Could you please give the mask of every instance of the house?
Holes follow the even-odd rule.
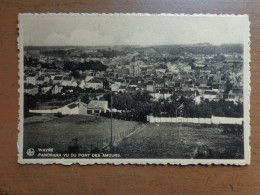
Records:
[[[87,113],[90,114],[100,114],[102,112],[106,112],[108,108],[108,101],[92,100],[91,100],[87,106]]]
[[[219,99],[219,100],[224,98],[224,93],[218,93],[216,98]]]
[[[174,87],[175,86],[175,82],[173,81],[168,81],[167,83],[167,87]]]
[[[84,89],[86,85],[85,81],[84,80],[80,80],[78,81],[74,81],[72,84],[73,87],[76,87],[77,86],[81,88],[82,89]]]
[[[54,85],[52,90],[52,94],[56,94],[61,93],[61,91],[63,88],[61,85],[57,84],[55,85]]]
[[[85,82],[87,82],[93,79],[94,77],[94,76],[90,74],[91,75],[87,75],[85,78]]]
[[[196,104],[200,104],[200,103],[203,99],[204,98],[200,95],[198,95],[194,97],[194,100]]]
[[[124,73],[119,73],[117,77],[119,78],[117,79],[124,79],[125,78],[125,74],[128,74],[128,72]],[[124,69],[127,70],[129,69]]]
[[[137,86],[137,90],[141,90],[142,91],[146,90],[147,86],[145,83],[138,83]]]
[[[120,86],[118,90],[118,92],[125,92],[126,90],[126,86]]]
[[[42,95],[43,94],[47,94],[46,93],[51,90],[52,86],[52,85],[49,84],[45,82],[46,83],[43,83],[41,90]]]
[[[217,92],[221,91],[219,89],[219,84],[213,84],[212,87],[212,91]]]
[[[118,91],[120,86],[120,85],[116,83],[115,83],[111,84],[110,88],[111,86],[111,91]]]
[[[156,73],[161,73],[165,74],[166,70],[167,69],[157,68],[155,69]]]
[[[243,90],[239,88],[234,88],[231,90],[230,91],[228,95],[227,101],[233,101],[235,104],[239,102],[243,102]]]
[[[203,98],[206,99],[211,100],[209,101],[213,100],[216,100],[217,98],[217,93],[213,91],[204,91]]]
[[[198,79],[196,83],[201,87],[207,87],[207,80],[205,79],[199,79],[199,81]]]
[[[179,66],[176,64],[174,64],[170,62],[166,63],[166,64],[168,71],[176,73],[179,73]]]
[[[162,99],[166,99],[170,98],[173,94],[173,90],[165,89],[161,89],[159,90],[154,91],[156,92],[151,92],[149,93],[153,98],[157,100]]]
[[[72,76],[66,76],[64,77],[63,78],[63,79],[61,83],[62,86],[71,86],[74,80],[74,77]]]
[[[158,80],[154,82],[156,83],[154,84],[156,89],[160,89],[165,87],[164,81],[162,80]]]
[[[41,76],[36,79],[36,83],[37,85],[41,85],[45,83],[49,83],[50,79],[48,76]]]
[[[175,91],[175,94],[180,97],[182,96],[187,97],[193,97],[197,95],[198,95],[198,91],[194,90],[196,91],[189,91],[177,90],[179,91]]]
[[[73,102],[69,104],[58,109],[57,108],[58,112],[59,112],[65,115],[72,115],[79,114],[79,104],[77,102]]]
[[[127,87],[126,90],[126,92],[131,93],[136,93],[137,89],[136,87]]]
[[[128,66],[129,71],[130,75],[137,76],[141,73],[140,65],[141,67],[143,64],[143,62],[138,60],[139,61],[130,62],[130,66]]]
[[[58,69],[46,69],[44,72],[44,74],[51,75],[51,76],[55,75],[59,75],[60,74],[60,70]]]
[[[28,74],[26,77],[26,83],[29,84],[36,85],[37,82],[36,81],[38,77],[37,75],[33,74]]]
[[[118,84],[120,87],[120,84],[124,81],[121,79],[114,79],[115,84]]]
[[[24,84],[24,93],[29,94],[34,96],[35,95],[39,93],[39,91],[38,87],[32,84]]]
[[[86,88],[101,89],[103,89],[103,82],[102,82],[98,79],[96,78],[91,79],[90,81],[86,82]]]
[[[219,83],[219,90],[220,92],[224,92],[226,89],[226,84],[224,83]]]
[[[175,90],[180,90],[181,88],[181,82],[177,81],[176,81],[174,86],[175,88]]]
[[[132,79],[129,83],[129,87],[137,87],[137,85],[138,81],[134,79]]]
[[[62,72],[62,76],[63,75],[69,76],[71,73],[71,71],[67,70],[63,70]]]
[[[54,76],[53,80],[53,84],[61,84],[63,80],[63,76]]]
[[[155,90],[154,84],[153,81],[149,81],[147,84],[146,89],[147,91],[152,92]]]

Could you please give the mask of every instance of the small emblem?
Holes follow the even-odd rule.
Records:
[[[27,151],[27,155],[31,157],[32,156],[35,154],[35,150],[33,148],[29,148]]]

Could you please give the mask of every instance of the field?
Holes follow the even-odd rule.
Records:
[[[38,116],[33,116],[25,118],[24,125],[24,155],[28,148],[54,148],[54,153],[71,152],[84,152],[89,153],[91,149],[97,148],[101,148],[106,145],[110,143],[110,119],[96,116],[86,116],[76,115],[66,116],[59,118],[52,115],[40,115]],[[134,128],[138,126],[137,122],[113,119],[113,137],[117,138],[121,135],[126,135],[126,132],[134,131]],[[23,156],[26,158],[26,155]]]
[[[216,125],[172,123],[162,123],[158,124],[154,123],[142,124],[132,121],[128,121],[113,119],[113,147],[107,147],[110,142],[110,128],[111,122],[109,118],[94,116],[82,116],[78,115],[70,116],[56,117],[52,115],[39,115],[25,118],[24,125],[24,157],[27,158],[25,153],[28,148],[54,148],[54,153],[72,152],[73,153],[97,153],[102,152],[119,154],[123,158],[181,158],[188,159],[192,158],[229,159],[239,159],[243,158],[243,130],[241,125]]]
[[[238,159],[243,158],[243,133],[242,126],[236,125],[224,125],[220,126],[212,125],[190,124],[182,124],[180,123],[176,124],[162,123],[158,124],[150,123],[143,128],[140,128],[131,135],[123,139],[114,149],[125,158],[183,158],[188,159],[192,158],[229,159]]]

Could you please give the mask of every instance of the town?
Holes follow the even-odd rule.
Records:
[[[24,53],[24,113],[49,113],[41,111],[50,110],[60,112],[64,114],[85,114],[109,116],[110,111],[114,113],[113,117],[141,121],[145,121],[147,115],[164,116],[209,117],[213,115],[228,117],[243,117],[243,54],[242,45],[227,45],[215,46],[208,44],[200,44],[184,46],[163,46],[145,47],[131,46],[95,47],[26,47]]]

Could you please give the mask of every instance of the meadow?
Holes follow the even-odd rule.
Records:
[[[125,158],[178,158],[189,159],[193,158],[202,159],[239,159],[243,158],[243,130],[241,125],[216,125],[194,124],[170,123],[159,123],[161,124],[148,123],[145,128],[141,128],[136,131],[132,135],[125,138],[115,147],[115,151]]]
[[[25,153],[28,148],[54,148],[54,153],[73,152],[79,152],[90,153],[90,151],[96,148],[102,149],[102,148],[110,143],[111,122],[109,118],[107,118],[96,116],[71,115],[60,117],[56,117],[52,115],[39,115],[25,118],[24,125],[24,156],[26,157]],[[113,119],[113,138],[117,138],[121,135],[128,131],[129,132],[139,125],[138,123],[133,121],[128,121]]]
[[[243,127],[240,125],[217,125],[177,123],[150,123],[142,124],[132,121],[113,119],[113,147],[108,146],[111,140],[111,123],[110,118],[95,116],[72,115],[68,116],[56,117],[52,115],[39,115],[25,118],[24,125],[24,156],[26,159],[26,150],[29,148],[53,148],[55,153],[63,153],[67,152],[78,153],[110,153],[119,154],[123,158],[178,158],[189,159],[193,158],[198,159],[242,159],[244,154],[243,145]]]

